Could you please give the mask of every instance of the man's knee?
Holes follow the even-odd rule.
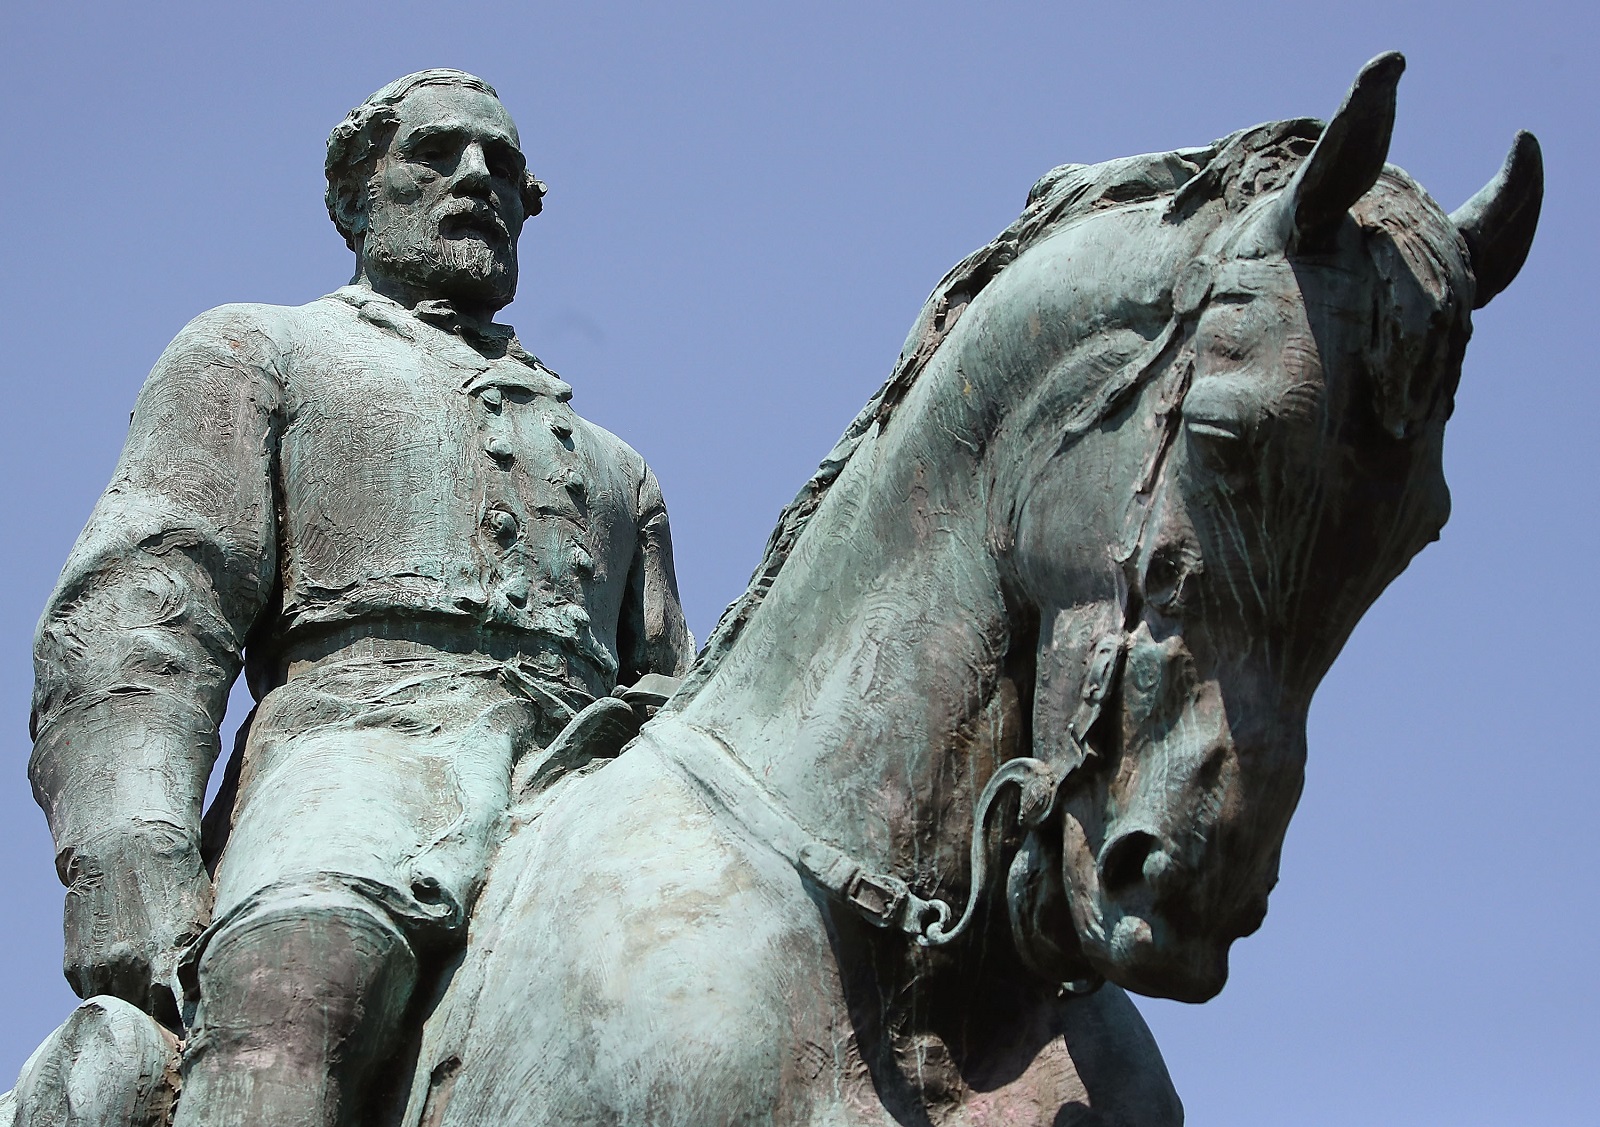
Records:
[[[360,1074],[387,1056],[417,980],[417,958],[407,937],[387,911],[354,890],[324,883],[253,898],[219,923],[207,937],[192,972],[199,1000],[197,1027],[187,1053],[190,1063],[206,1054],[262,1053],[285,1064],[327,1068],[331,1058]]]

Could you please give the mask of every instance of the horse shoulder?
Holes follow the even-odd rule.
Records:
[[[813,906],[788,862],[728,831],[675,773],[651,756],[628,753],[588,778],[577,780],[534,821],[517,829],[504,845],[476,907],[469,951],[432,1023],[440,1030],[419,1061],[418,1078],[440,1073],[451,1090],[434,1113],[421,1093],[412,1106],[430,1124],[629,1122],[698,1124],[736,1107],[763,1123],[791,1089],[791,1046],[829,1009],[831,965]]]

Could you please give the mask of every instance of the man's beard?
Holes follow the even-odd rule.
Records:
[[[493,234],[459,223],[459,215],[440,220],[437,210],[413,205],[383,207],[374,208],[364,240],[363,258],[380,272],[430,296],[449,300],[456,304],[499,309],[513,300],[517,279],[516,242],[500,228]]]

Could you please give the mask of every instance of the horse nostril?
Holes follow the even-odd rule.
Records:
[[[1134,829],[1118,836],[1103,849],[1099,863],[1102,888],[1107,894],[1116,895],[1146,880],[1147,862],[1160,850],[1160,841],[1154,834]]]

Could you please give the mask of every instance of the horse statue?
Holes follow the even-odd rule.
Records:
[[[618,756],[573,754],[519,768],[522,797],[473,913],[467,950],[440,973],[368,1124],[429,1127],[517,1124],[786,1125],[1177,1124],[1183,1113],[1152,1039],[1123,991],[1201,1002],[1224,987],[1231,943],[1260,927],[1303,776],[1306,713],[1314,690],[1363,612],[1447,520],[1441,446],[1475,310],[1511,283],[1529,251],[1543,190],[1539,146],[1524,132],[1493,182],[1450,216],[1386,157],[1403,59],[1392,53],[1367,64],[1332,121],[1273,121],[1201,148],[1056,169],[1034,186],[1020,219],[946,275],[923,310],[892,375],[784,514],[749,588],[726,612],[693,670]],[[99,1119],[18,1115],[16,1123],[158,1123],[165,1111]],[[636,706],[615,698],[593,706],[613,720]]]

